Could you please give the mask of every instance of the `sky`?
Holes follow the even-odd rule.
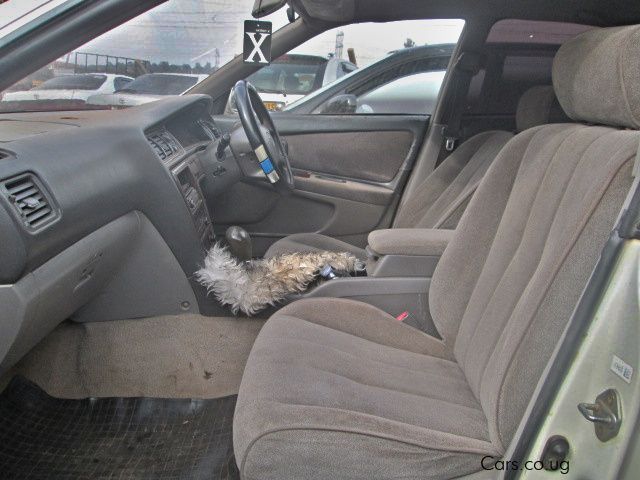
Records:
[[[171,0],[77,49],[77,51],[143,59],[153,62],[167,61],[175,64],[215,63],[217,49],[220,56],[220,66],[226,63],[242,51],[243,21],[249,19],[253,0]],[[365,66],[382,57],[390,51],[402,48],[406,39],[411,38],[417,45],[456,42],[464,23],[460,20],[419,20],[376,24],[356,24],[325,32],[297,48],[292,52],[325,56],[334,52],[337,30],[344,33],[344,58],[349,47],[355,48],[359,66]],[[286,13],[283,9],[263,19],[272,21],[274,31],[287,24]]]

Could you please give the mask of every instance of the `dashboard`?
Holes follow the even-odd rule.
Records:
[[[0,372],[15,362],[58,324],[68,318],[81,322],[142,317],[170,313],[198,312],[211,315],[220,314],[222,307],[207,298],[207,293],[192,277],[201,266],[208,247],[215,241],[212,217],[202,192],[205,188],[209,199],[240,180],[243,174],[230,148],[219,148],[225,133],[210,117],[211,98],[202,94],[164,99],[129,110],[0,114],[0,305]]]
[[[238,179],[232,155],[226,153],[221,161],[203,162],[203,155],[211,157],[222,134],[209,114],[211,102],[208,96],[191,95],[152,103],[132,110],[0,115],[0,206],[0,227],[4,245],[0,252],[0,283],[14,282],[87,234],[128,211],[142,211],[158,229],[188,274],[194,272],[197,261],[213,240],[212,220],[202,196],[201,185],[210,175],[224,188]]]

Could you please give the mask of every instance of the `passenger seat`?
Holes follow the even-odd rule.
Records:
[[[511,132],[503,131],[488,131],[473,136],[463,143],[438,166],[422,183],[411,197],[402,200],[392,228],[428,228],[455,229],[458,222],[482,178],[502,147],[515,135]],[[516,115],[517,130],[520,132],[536,126],[551,123],[562,123],[568,121],[555,96],[552,86],[537,86],[526,91],[519,102]],[[301,233],[287,236],[274,243],[265,254],[267,258],[286,253],[317,251],[338,251],[351,253],[360,258],[366,258],[365,250],[340,240],[317,233]]]
[[[436,268],[428,290],[430,312],[442,340],[421,333],[371,305],[344,299],[320,298],[295,301],[275,313],[261,329],[247,361],[233,418],[234,450],[242,479],[398,479],[443,480],[481,471],[484,456],[505,457],[547,365],[583,292],[633,183],[633,172],[640,136],[640,26],[590,30],[565,43],[556,54],[552,77],[560,103],[575,123],[540,126],[521,133],[506,144],[488,170]]]

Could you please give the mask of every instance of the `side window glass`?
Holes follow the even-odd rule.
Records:
[[[363,114],[428,115],[433,112],[453,49],[452,45],[449,49],[429,47],[414,48],[409,54],[413,60],[399,65],[393,64],[387,70],[349,87],[344,91],[330,98],[312,112],[318,114]]]
[[[382,23],[367,23],[347,25],[323,33],[306,42],[247,78],[255,86],[268,109],[289,111],[301,107],[304,111],[299,113],[320,113],[322,109],[318,102],[323,103],[337,95],[353,95],[357,98],[397,79],[422,72],[445,70],[464,25],[464,21],[455,19],[439,19],[435,20],[411,20]],[[391,113],[414,113],[399,107],[394,109],[389,106],[384,108]],[[234,100],[231,95],[226,112],[234,113]],[[346,113],[356,113],[355,104],[349,100]],[[371,108],[375,101],[370,100]]]
[[[368,92],[356,97],[355,114],[403,114],[424,115],[433,113],[446,70],[423,72],[399,78]]]
[[[568,40],[595,27],[580,24],[557,22],[510,19],[503,19],[493,25],[488,35],[486,48],[491,67],[487,71],[483,86],[474,79],[471,85],[467,110],[472,113],[509,116],[515,115],[519,99],[526,90],[535,85],[550,85],[552,81],[552,68],[554,55],[558,48]]]

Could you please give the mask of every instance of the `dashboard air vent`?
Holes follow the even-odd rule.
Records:
[[[181,150],[181,147],[178,141],[166,130],[162,130],[160,131],[154,132],[147,134],[147,139],[150,144],[158,156],[163,160],[164,160],[172,156]]]
[[[51,197],[46,193],[43,186],[33,174],[26,173],[0,182],[0,189],[5,197],[12,205],[26,227],[33,230],[36,230],[54,221],[59,215],[58,211],[55,207]]]

